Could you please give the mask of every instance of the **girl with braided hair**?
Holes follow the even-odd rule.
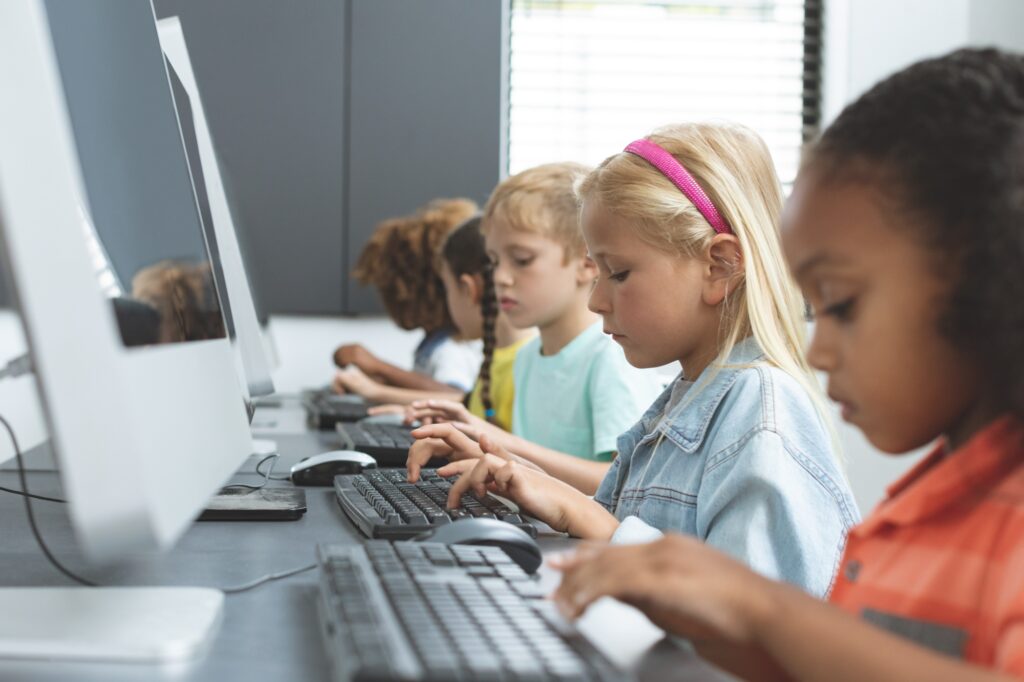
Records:
[[[445,286],[447,306],[457,327],[465,334],[473,338],[478,331],[483,340],[483,361],[475,386],[465,401],[470,413],[486,420],[506,430],[510,430],[514,393],[514,386],[512,373],[516,352],[535,334],[532,329],[518,329],[512,326],[506,316],[499,311],[494,285],[493,271],[480,228],[480,216],[474,216],[450,234],[441,251],[438,268]]]
[[[480,215],[470,218],[449,234],[440,249],[435,267],[443,283],[448,312],[464,339],[483,339],[483,360],[475,385],[459,405],[456,401],[438,400],[413,402],[414,409],[434,405],[443,405],[477,417],[506,430],[511,429],[514,394],[513,369],[516,353],[536,332],[532,329],[516,329],[499,309],[494,286],[493,271],[480,228]],[[371,415],[392,412],[392,406],[385,405],[370,409]]]

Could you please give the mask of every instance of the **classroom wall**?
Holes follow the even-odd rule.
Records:
[[[302,0],[298,3],[269,0],[155,0],[158,17],[179,15],[230,197],[260,307],[273,314],[373,313],[382,310],[374,293],[351,280],[350,269],[370,233],[381,219],[405,214],[435,197],[465,196],[482,202],[506,171],[508,0]]]

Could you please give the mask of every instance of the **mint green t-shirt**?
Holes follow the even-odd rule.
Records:
[[[514,367],[515,393],[512,424],[514,434],[545,447],[587,459],[610,462],[618,436],[632,427],[662,390],[653,371],[636,369],[628,363],[621,348],[603,332],[600,321],[588,328],[553,356],[542,356],[540,337],[530,340],[517,354]]]

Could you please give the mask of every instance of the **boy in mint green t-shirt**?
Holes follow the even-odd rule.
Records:
[[[628,364],[620,347],[602,332],[599,316],[587,309],[590,289],[599,272],[588,256],[580,227],[574,183],[590,169],[570,162],[537,166],[504,180],[494,191],[485,206],[482,223],[487,249],[494,266],[494,284],[501,308],[515,328],[537,327],[539,335],[518,352],[514,368],[515,394],[511,434],[456,410],[432,406],[415,415],[419,417],[439,417],[467,423],[430,425],[412,432],[420,441],[409,451],[409,480],[417,479],[420,465],[434,456],[465,457],[481,453],[476,441],[482,433],[530,466],[534,466],[590,495],[594,493],[613,460],[617,436],[631,428],[662,390],[652,370],[639,370]]]
[[[528,342],[517,355],[514,370],[516,391],[513,412],[513,434],[563,453],[609,463],[615,451],[617,438],[634,425],[647,406],[655,399],[660,388],[647,371],[637,369],[628,363],[621,348],[602,332],[599,321],[587,328],[556,354],[549,356],[542,355],[542,342],[539,337]]]

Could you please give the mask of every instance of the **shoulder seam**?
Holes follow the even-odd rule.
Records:
[[[726,463],[736,458],[744,445],[756,435],[763,433],[770,433],[778,437],[787,454],[814,480],[832,497],[842,511],[847,528],[852,527],[856,522],[856,514],[850,507],[840,487],[829,473],[823,470],[809,457],[793,444],[781,433],[776,429],[766,426],[759,426],[748,431],[744,436],[728,446],[709,456],[705,470],[705,474],[709,474]]]

